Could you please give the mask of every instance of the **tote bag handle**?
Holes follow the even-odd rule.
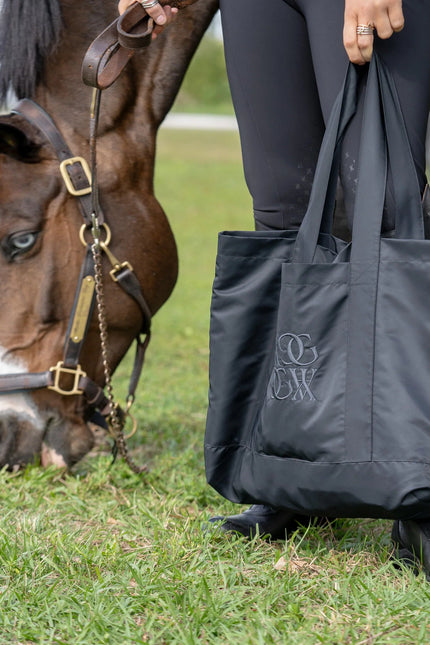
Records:
[[[341,148],[344,135],[351,120],[356,113],[358,100],[358,91],[361,70],[351,65],[347,69],[346,76],[341,90],[336,99],[329,117],[318,158],[307,212],[311,211],[314,214],[310,223],[306,223],[304,218],[301,227],[316,226],[315,235],[315,248],[320,231],[326,233],[332,233],[333,216],[340,163]]]
[[[418,181],[401,109],[394,83],[389,72],[378,55],[374,54],[368,75],[368,89],[366,93],[359,161],[359,175],[353,222],[351,261],[377,263],[379,258],[382,219],[385,196],[386,181],[381,178],[387,174],[382,171],[383,158],[386,159],[387,147],[395,186],[396,218],[397,237],[409,239],[424,239],[423,215]]]
[[[362,249],[367,246],[365,241],[379,239],[386,188],[386,143],[388,138],[390,157],[390,167],[394,176],[397,219],[397,236],[413,239],[424,239],[422,210],[417,176],[394,83],[379,56],[375,52],[369,67],[364,109],[359,161],[359,178],[355,206],[353,232],[357,229],[358,219],[363,220],[363,213],[372,214],[372,225],[362,240],[363,234],[362,228],[369,225],[368,218],[353,236],[353,248],[355,237],[359,234],[358,246]],[[332,145],[333,133],[329,130],[339,128],[338,103],[348,86],[348,80],[353,74],[357,79],[357,69],[350,63],[347,73],[346,83],[334,106],[320,152],[308,209],[299,231],[293,254],[293,261],[309,263],[313,261],[320,231],[327,215],[321,207],[321,199],[325,201],[330,189],[330,171],[321,166],[327,164],[330,151],[334,152]],[[384,112],[383,121],[381,117],[381,101]],[[368,248],[362,258],[368,255]],[[332,168],[333,157],[329,163]]]
[[[362,68],[355,67],[347,72],[343,87],[338,97],[338,103],[333,109],[326,130],[330,133],[321,149],[318,159],[319,163],[316,170],[315,177],[318,184],[328,182],[326,191],[322,190],[310,196],[314,200],[312,206],[317,213],[322,211],[321,232],[331,234],[332,232],[337,190],[340,170],[343,139],[350,122],[357,110],[358,102],[358,90],[363,72]],[[331,171],[328,175],[327,170]],[[336,134],[336,138],[332,135]]]
[[[380,86],[382,90],[381,95],[385,122],[388,126],[386,133],[388,146],[389,162],[394,182],[396,239],[424,239],[424,232],[423,213],[421,201],[421,192],[401,107],[395,84],[391,74],[381,59],[376,55],[375,60]],[[403,182],[398,180],[403,176]]]

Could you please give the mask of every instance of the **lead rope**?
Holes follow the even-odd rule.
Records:
[[[100,241],[100,230],[98,218],[99,209],[97,175],[96,148],[96,140],[101,94],[101,90],[94,90],[93,99],[91,108],[90,135],[91,171],[92,183],[92,234],[94,242],[91,246],[92,255],[94,261],[96,302],[105,384],[110,409],[109,420],[109,429],[114,439],[114,457],[117,450],[131,470],[138,475],[148,470],[146,465],[138,466],[129,454],[124,431],[125,416],[120,414],[119,409],[114,397],[112,381],[112,372],[109,361],[108,340],[108,331],[103,282],[102,257]],[[129,401],[126,413],[127,415],[130,405]]]

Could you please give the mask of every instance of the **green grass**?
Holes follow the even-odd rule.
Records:
[[[233,110],[227,78],[224,57],[223,43],[207,34],[202,40],[184,78],[179,94],[175,102],[174,111],[187,112],[205,112],[221,114],[232,114]]]
[[[120,460],[113,465],[105,445],[81,462],[71,474],[31,467],[19,474],[0,473],[0,644],[181,644],[298,644],[405,645],[429,642],[430,587],[421,576],[395,571],[390,564],[389,522],[340,520],[328,527],[297,532],[287,543],[252,541],[201,532],[201,523],[215,513],[238,511],[205,484],[202,447],[207,387],[209,301],[218,229],[251,227],[251,206],[244,187],[236,135],[164,131],[160,136],[156,186],[158,195],[170,217],[179,247],[181,270],[177,289],[154,320],[154,332],[135,409],[140,428],[129,444],[136,462],[150,464],[150,472],[137,477]],[[130,365],[130,357],[115,375],[115,390],[123,396]]]

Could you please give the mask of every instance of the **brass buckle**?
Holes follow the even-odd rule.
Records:
[[[125,261],[120,264],[118,262],[109,273],[113,281],[116,282],[118,281],[117,275],[122,269],[126,268],[130,270],[131,272],[133,271],[133,267],[131,265],[128,261]]]
[[[63,361],[59,361],[55,367],[51,367],[48,371],[55,373],[54,384],[49,386],[48,389],[52,390],[62,395],[69,396],[82,394],[83,390],[78,388],[79,379],[86,376],[86,373],[82,370],[80,365],[77,365],[76,369],[67,368],[63,367]],[[74,375],[74,380],[72,388],[68,390],[63,389],[60,385],[60,379],[62,374],[67,374]]]
[[[82,157],[78,156],[66,159],[61,162],[59,168],[67,189],[70,194],[74,196],[82,196],[91,193],[91,174],[87,161]],[[73,165],[76,163],[80,163],[89,184],[89,186],[81,189],[77,189],[75,188],[67,171],[67,166]]]

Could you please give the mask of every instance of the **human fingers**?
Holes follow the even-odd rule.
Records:
[[[374,36],[372,26],[380,39],[388,39],[396,32],[401,31],[404,26],[404,17],[402,9],[402,0],[345,0],[344,45],[350,60],[358,65],[370,61],[373,52]]]
[[[163,8],[158,0],[138,0],[147,13],[154,21],[158,25],[162,26],[168,23],[170,18],[172,18],[171,14],[166,11],[167,7]],[[133,4],[137,0],[120,0],[118,6],[118,10],[121,15],[127,8]]]
[[[379,38],[383,39],[387,39],[391,37],[394,32],[389,17],[388,8],[385,8],[375,12],[371,19],[371,23],[375,29],[377,33]]]
[[[159,2],[159,0],[138,0],[147,13],[154,21],[158,25],[162,26],[166,24],[168,19],[167,18],[166,12]]]
[[[365,64],[366,60],[363,56],[362,50],[359,46],[357,32],[357,17],[355,13],[345,11],[343,37],[343,41],[346,52],[351,62],[360,65]],[[362,46],[366,46],[370,47],[370,55],[373,48],[373,37],[372,35],[366,44],[366,42],[362,43]]]
[[[374,28],[371,22],[365,23],[364,21],[358,23],[356,27],[356,32],[357,46],[360,52],[362,59],[366,62],[370,62],[373,53],[374,37],[373,32]]]
[[[124,13],[129,6],[135,2],[135,0],[120,0],[118,6],[118,11],[120,14]]]
[[[349,30],[349,37],[345,45],[349,57],[351,61],[357,64],[362,64],[370,61],[373,53],[374,37],[374,29],[380,38],[385,39],[389,38],[393,34],[393,30],[386,7],[383,10],[376,11],[371,15],[359,15],[351,16],[348,24]],[[353,26],[355,22],[355,27],[353,35]]]
[[[403,29],[405,22],[404,16],[402,8],[402,1],[397,1],[394,5],[388,9],[389,18],[392,28],[394,32],[399,32]]]
[[[394,32],[398,32],[402,30],[404,26],[404,17],[402,7],[402,0],[386,0],[382,3],[377,3],[373,8],[372,14],[369,19],[375,28],[379,38],[384,39],[390,38]]]
[[[155,25],[153,30],[152,37],[154,40],[157,36],[157,35],[163,31],[164,27],[175,19],[178,13],[178,9],[170,6],[165,6],[164,9],[166,17],[166,22],[162,25]]]

